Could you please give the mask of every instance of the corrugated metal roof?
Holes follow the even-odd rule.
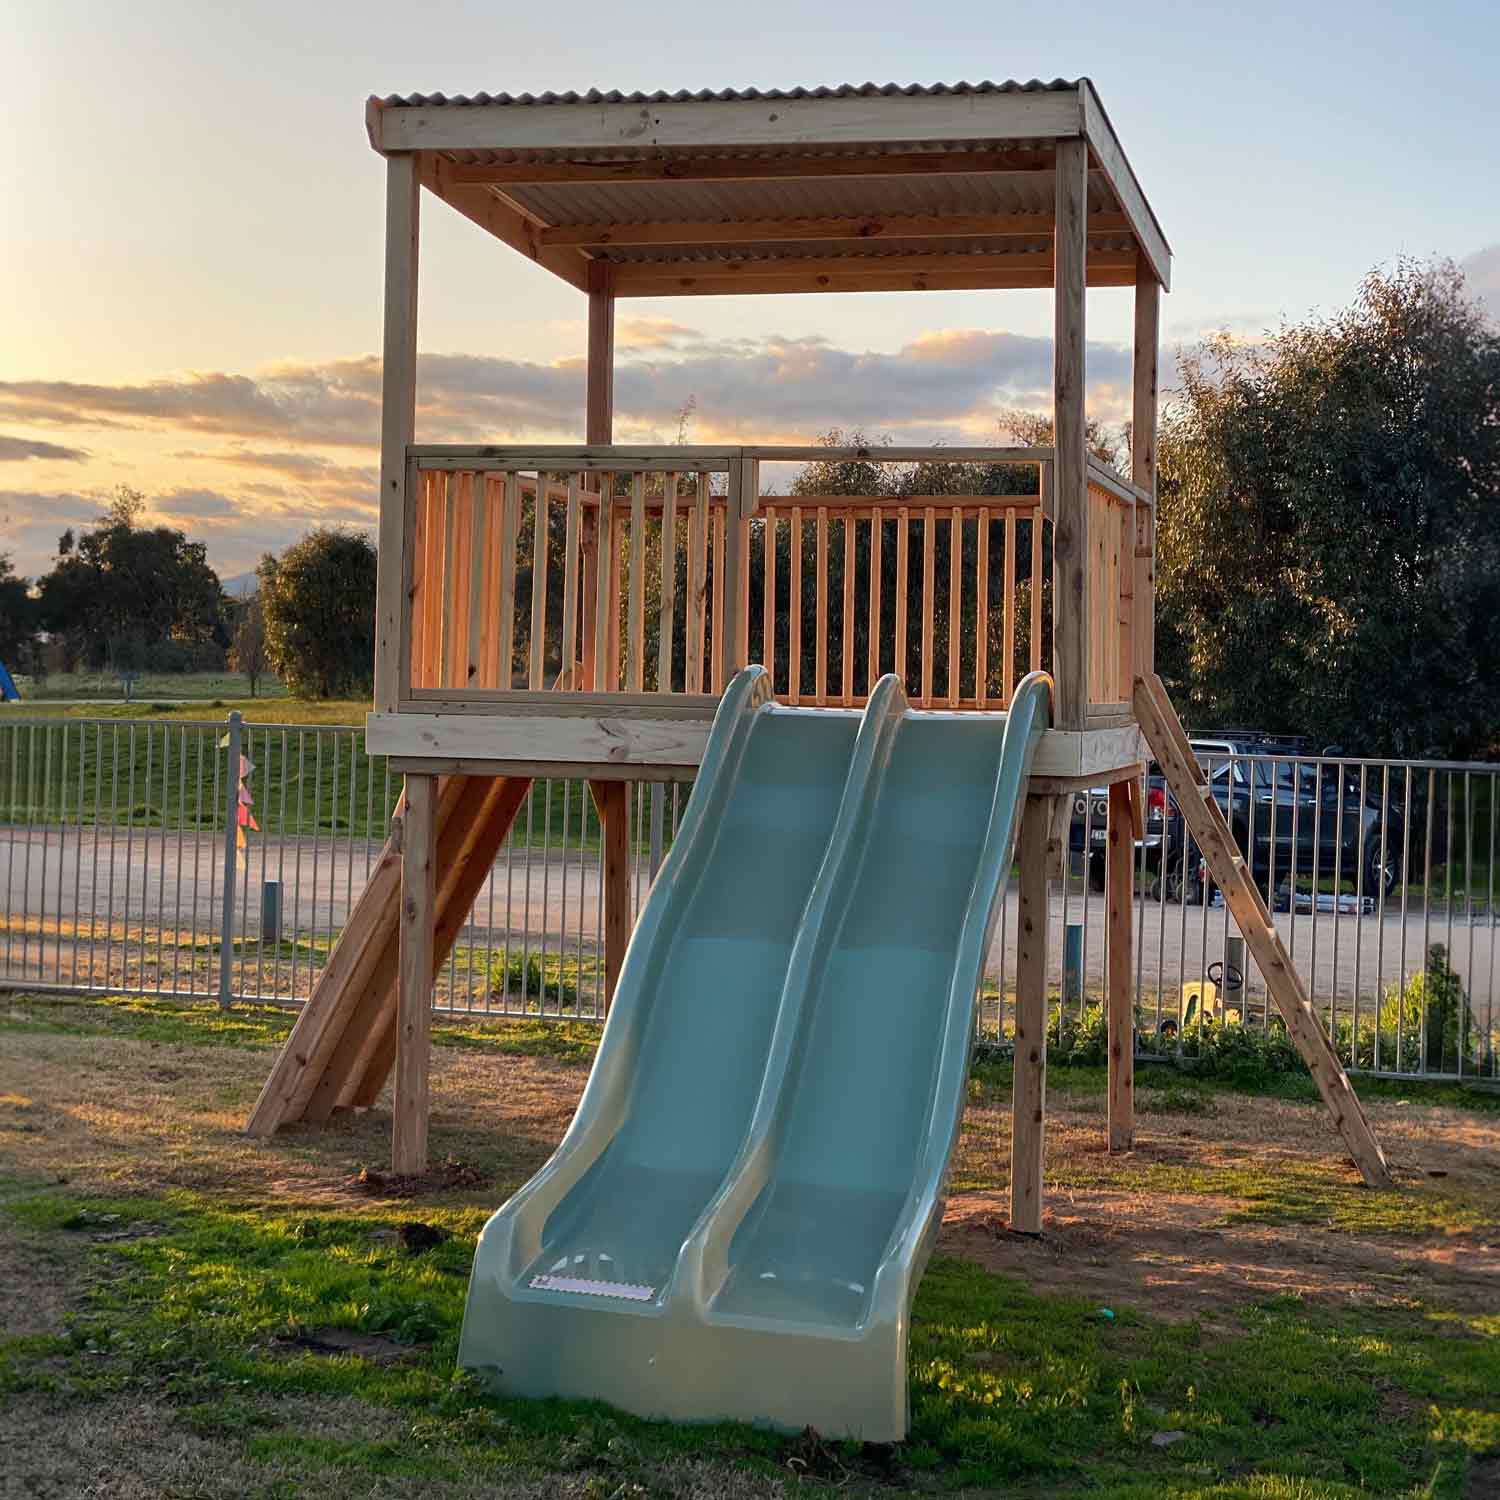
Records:
[[[895,176],[886,178],[817,178],[804,181],[680,182],[509,185],[506,196],[540,221],[552,225],[693,220],[797,219],[820,217],[888,217],[957,214],[1035,213],[1050,216],[1053,206],[1053,185],[1050,173],[1027,173]],[[1095,213],[1115,210],[1118,205],[1101,173],[1090,173],[1089,210]]]
[[[730,102],[887,97],[926,97],[1048,92],[1076,89],[1083,80],[1016,80],[900,85],[870,83],[784,89],[663,90],[625,93],[620,90],[530,94],[486,93],[448,96],[441,93],[389,94],[379,101],[387,108],[408,108],[572,104],[656,104],[702,102]]]

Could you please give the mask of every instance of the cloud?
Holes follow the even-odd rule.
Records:
[[[104,385],[62,381],[0,381],[0,412],[13,420],[50,425],[117,427],[168,427],[249,437],[296,435],[330,445],[378,441],[378,359],[322,366],[280,366],[255,377],[217,372],[195,372],[142,384]],[[365,375],[367,365],[375,368],[373,395]]]
[[[243,503],[225,494],[209,489],[180,488],[154,498],[151,507],[155,513],[175,523],[191,520],[200,521],[229,516],[241,517],[244,510]]]
[[[89,456],[87,450],[68,447],[44,441],[0,434],[0,462],[39,459],[78,462],[86,461]]]
[[[1460,262],[1468,290],[1481,304],[1492,321],[1500,325],[1500,242],[1481,249]]]
[[[196,371],[126,385],[36,380],[0,381],[0,417],[41,427],[114,428],[107,453],[91,456],[27,432],[11,440],[41,458],[76,454],[96,498],[59,494],[15,498],[10,509],[26,522],[6,525],[6,542],[22,572],[45,570],[62,526],[94,519],[123,464],[148,496],[153,514],[208,541],[213,566],[230,575],[321,523],[370,527],[376,515],[381,379],[380,358],[368,355],[325,361],[281,361],[250,374]],[[1052,341],[994,329],[955,328],[932,331],[893,351],[854,350],[809,336],[709,337],[667,318],[634,318],[621,320],[615,373],[616,435],[619,442],[672,442],[688,399],[694,401],[688,441],[809,443],[831,428],[858,429],[906,444],[999,442],[1005,412],[1051,408]],[[579,441],[582,436],[586,371],[579,355],[544,362],[459,352],[434,352],[419,356],[417,432],[425,442]],[[1127,346],[1095,341],[1088,350],[1090,411],[1106,423],[1121,423],[1129,412],[1130,354]]]

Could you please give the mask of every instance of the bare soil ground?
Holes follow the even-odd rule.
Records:
[[[1134,1152],[1107,1154],[1101,1098],[1052,1089],[1048,1100],[1046,1232],[1039,1241],[1011,1234],[1007,1228],[1010,1118],[1007,1099],[976,1099],[968,1109],[939,1248],[1046,1289],[1183,1317],[1280,1292],[1341,1302],[1398,1301],[1416,1285],[1444,1287],[1457,1299],[1490,1297],[1500,1285],[1500,1116],[1387,1100],[1367,1105],[1401,1189],[1388,1227],[1375,1212],[1321,1107],[1271,1098],[1215,1094],[1208,1116],[1142,1113]],[[246,1138],[242,1126],[270,1061],[264,1049],[177,1047],[109,1037],[89,1039],[84,1067],[76,1037],[10,1036],[0,1063],[0,1171],[111,1192],[195,1189],[241,1203],[309,1207],[404,1200],[411,1186],[384,1182],[390,1119],[386,1107],[339,1118],[325,1131],[293,1130],[269,1142]],[[462,1165],[434,1175],[432,1193],[449,1203],[493,1206],[540,1165],[567,1128],[587,1070],[554,1060],[440,1048],[433,1056],[432,1156]],[[8,1328],[47,1318],[46,1277],[17,1277],[20,1266],[0,1263],[0,1305]],[[1277,1213],[1276,1181],[1296,1183],[1298,1211]],[[1242,1176],[1271,1194],[1270,1208],[1234,1189]],[[13,1243],[0,1251],[12,1264],[20,1253]]]

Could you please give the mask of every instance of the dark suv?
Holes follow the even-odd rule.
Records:
[[[1357,762],[1329,759],[1300,760],[1306,753],[1304,743],[1234,733],[1193,737],[1190,741],[1256,883],[1275,900],[1278,889],[1295,873],[1298,881],[1331,882],[1377,901],[1393,892],[1401,878],[1405,831],[1401,806],[1385,799],[1380,774],[1365,774]],[[1202,900],[1200,858],[1173,803],[1169,810],[1166,862],[1167,896]]]
[[[1400,804],[1385,802],[1379,773],[1362,776],[1358,762],[1307,759],[1307,741],[1231,730],[1221,734],[1193,736],[1190,741],[1241,851],[1248,851],[1252,876],[1274,903],[1278,887],[1295,872],[1299,883],[1314,876],[1373,898],[1390,894],[1400,882],[1405,831]],[[1198,903],[1204,899],[1202,860],[1157,765],[1152,762],[1146,780],[1146,839],[1137,843],[1137,868],[1142,852],[1151,895]],[[1096,892],[1104,890],[1108,793],[1100,789],[1075,795],[1069,848],[1080,854],[1087,845],[1089,883]]]

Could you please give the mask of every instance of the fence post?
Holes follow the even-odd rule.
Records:
[[[223,866],[218,1003],[223,1010],[233,1006],[231,977],[233,956],[234,916],[237,876],[237,827],[242,747],[242,714],[232,710],[228,716],[226,796],[226,819]]]

